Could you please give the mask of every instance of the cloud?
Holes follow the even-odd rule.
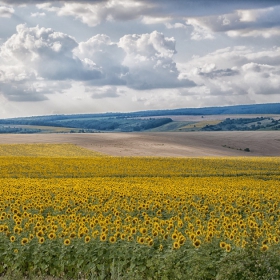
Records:
[[[54,87],[50,81],[79,80],[89,80],[101,78],[101,71],[87,61],[81,60],[73,55],[73,50],[78,44],[75,39],[63,33],[53,31],[52,29],[35,27],[30,28],[22,24],[17,26],[17,33],[13,35],[1,46],[0,53],[0,81],[2,92],[9,100],[17,101],[32,100],[36,101],[46,99],[45,94],[53,92],[55,90],[63,90],[65,87],[62,82],[60,88]],[[45,85],[45,89],[42,90],[43,85]],[[42,88],[38,87],[38,82]]]
[[[242,96],[271,95],[280,93],[280,61],[279,57],[280,53],[280,48],[273,48],[260,51],[257,51],[253,48],[252,48],[242,46],[230,48],[220,49],[201,57],[195,57],[187,63],[177,65],[181,72],[179,76],[180,80],[186,78],[194,81],[201,87],[205,87],[208,89],[210,96]]]
[[[124,60],[123,64],[129,68],[129,72],[122,78],[126,80],[128,87],[140,90],[156,88],[169,88],[194,86],[195,84],[187,79],[183,81],[179,80],[178,79],[179,72],[173,59],[173,55],[176,53],[175,44],[175,39],[166,37],[160,32],[155,31],[149,34],[138,34],[126,35],[121,38],[118,45],[126,52],[126,56]]]
[[[237,30],[232,30],[227,32],[227,35],[230,37],[257,37],[270,38],[276,36],[280,36],[280,31],[279,27],[275,28],[263,29],[253,30],[249,29]]]
[[[193,26],[194,30],[192,35],[192,39],[196,40],[203,39],[213,39],[213,34],[222,32],[226,34],[231,37],[262,37],[267,38],[280,35],[279,29],[280,25],[280,6],[271,7],[262,9],[240,10],[233,11],[232,13],[227,14],[213,15],[201,17],[191,18],[187,19],[186,24]]]
[[[35,13],[31,13],[31,17],[43,17],[47,15],[45,13],[41,13],[37,12]]]
[[[101,76],[100,71],[73,56],[72,50],[79,45],[72,37],[60,32],[56,32],[49,28],[40,28],[37,26],[33,28],[29,28],[25,25],[22,24],[17,26],[17,34],[12,35],[3,45],[1,48],[1,55],[9,61],[17,61],[25,65],[27,69],[30,65],[40,77],[48,79],[57,80],[71,79],[82,80],[98,78]]]
[[[9,18],[14,14],[14,9],[12,7],[8,6],[4,6],[0,5],[0,17],[4,17]],[[0,3],[1,5],[1,1]]]
[[[187,86],[194,86],[194,83],[188,80],[178,80],[179,73],[176,64],[173,60],[173,56],[176,52],[175,45],[175,39],[166,37],[160,32],[155,31],[148,34],[129,34],[121,37],[118,43],[114,43],[107,35],[101,34],[94,36],[85,42],[81,42],[78,47],[74,50],[74,54],[80,59],[89,60],[95,63],[103,73],[102,78],[88,82],[93,86],[100,85],[126,85],[127,87],[140,90],[166,87],[171,88]]]
[[[213,32],[209,27],[209,26],[202,21],[200,20],[202,19],[191,18],[186,21],[187,26],[192,26],[193,28],[193,30],[191,34],[191,39],[197,41],[207,39],[213,39],[215,38]]]
[[[213,0],[210,1],[206,0],[195,1],[191,0],[176,0],[172,1],[156,0],[123,0],[117,1],[113,0],[93,1],[88,0],[80,1],[23,1],[22,2],[37,4],[38,8],[51,12],[55,12],[59,16],[71,16],[90,26],[95,26],[106,21],[126,21],[130,20],[141,19],[143,24],[156,24],[160,23],[167,24],[167,28],[173,27],[167,23],[172,20],[188,18],[189,24],[193,25],[195,30],[192,36],[194,40],[213,38],[209,35],[205,34],[206,30],[214,30],[220,23],[224,26],[231,19],[230,24],[241,25],[254,19],[260,20],[260,22],[266,26],[267,22],[262,22],[267,13],[273,13],[274,5],[276,9],[274,16],[277,22],[277,6],[280,2],[276,0],[256,1],[243,1],[239,0],[235,1]],[[177,28],[184,28],[182,23],[178,23],[172,26]],[[207,26],[204,22],[209,22],[211,26]],[[239,21],[234,21],[235,18]],[[15,2],[20,3],[20,1]]]
[[[94,36],[87,41],[78,43],[74,38],[64,33],[57,32],[49,28],[31,27],[22,24],[17,26],[17,32],[5,41],[0,50],[0,83],[2,90],[7,99],[14,101],[38,101],[46,99],[48,94],[55,92],[62,92],[70,87],[73,81],[83,82],[88,91],[92,87],[101,86],[103,90],[95,91],[91,97],[95,98],[118,97],[119,93],[114,86],[125,86],[129,88],[141,90],[149,89],[187,87],[196,85],[188,79],[178,80],[179,72],[173,59],[175,52],[175,39],[166,37],[161,33],[155,31],[149,34],[132,34],[123,36],[118,42],[112,42],[108,35],[100,34]],[[57,85],[61,84],[61,88]]]
[[[199,16],[207,14],[217,14],[217,10],[226,13],[238,9],[248,9],[256,7],[261,8],[267,7],[279,4],[279,0],[265,0],[267,1],[259,0],[237,0],[233,1],[217,0],[201,0],[197,1],[189,0],[172,0],[174,1],[166,0],[121,0],[120,2],[125,3],[136,2],[140,5],[152,5],[156,7],[157,13],[167,13],[178,14],[188,16],[193,16],[191,15]],[[39,4],[46,3],[57,4],[58,0],[2,0],[3,3],[18,5],[27,4]],[[66,0],[58,2],[65,3],[69,3],[96,4],[101,4],[105,5],[113,1],[109,0],[73,0],[71,1]],[[200,7],[208,7],[206,8],[202,8]]]
[[[41,1],[22,1],[22,3],[28,3],[37,4],[37,9],[53,12],[62,17],[71,16],[89,26],[93,27],[107,21],[126,21],[140,19],[143,24],[164,24],[168,29],[175,28],[187,28],[187,26],[192,26],[193,30],[191,34],[191,39],[195,40],[214,39],[216,33],[225,33],[231,37],[259,37],[268,38],[280,35],[279,27],[280,23],[279,15],[280,11],[279,1],[274,0],[260,1],[227,1],[221,0],[209,1],[203,0],[199,1],[185,0],[163,1],[155,0],[151,1],[145,0],[123,0],[117,1],[113,0],[87,1]],[[37,12],[32,14],[33,17],[43,16],[44,13]],[[10,2],[19,5],[20,1]],[[186,25],[179,21],[185,20]],[[204,5],[207,9],[203,9]],[[10,13],[6,12],[7,16]]]
[[[149,25],[155,24],[159,24],[163,23],[165,24],[169,23],[170,19],[171,20],[173,19],[170,17],[157,17],[147,16],[143,16],[142,20],[140,21],[143,23]]]
[[[248,87],[248,91],[254,94],[280,94],[280,66],[277,67],[269,65],[254,63],[251,62],[242,66],[244,80]]]
[[[92,93],[91,96],[94,99],[114,98],[116,98],[120,96],[119,90],[115,87],[109,86],[106,86],[102,87],[90,87],[86,88],[86,92],[88,92]]]
[[[60,16],[71,16],[90,26],[95,26],[105,21],[123,21],[132,20],[136,19],[140,17],[144,14],[149,14],[154,8],[154,6],[148,3],[142,3],[138,1],[121,0],[117,1],[113,0],[106,1],[89,1],[86,3],[82,3],[78,2],[70,3],[65,2],[60,6],[54,6],[49,3],[42,4],[38,4],[37,8],[52,12],[56,12]]]
[[[121,78],[128,72],[128,68],[122,64],[126,54],[123,49],[118,46],[118,44],[111,41],[110,37],[104,34],[98,34],[85,42],[81,42],[74,51],[75,56],[89,64],[98,65],[98,67],[102,73],[102,77],[97,80],[91,82],[97,85],[125,85],[126,81]]]
[[[185,29],[188,27],[184,24],[179,22],[174,23],[170,23],[169,22],[165,23],[166,28],[169,29]]]

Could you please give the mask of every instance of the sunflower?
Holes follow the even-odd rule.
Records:
[[[178,238],[178,235],[175,233],[172,234],[172,239],[175,240]]]
[[[56,238],[56,234],[52,232],[48,234],[48,238],[52,240]]]
[[[140,237],[137,239],[138,243],[143,244],[144,244],[145,240],[145,238],[144,237]]]
[[[230,252],[231,250],[231,246],[232,245],[228,244],[224,247],[226,248],[226,252]]]
[[[70,239],[69,240],[68,238],[64,240],[64,245],[66,246],[70,245],[71,242]]]
[[[180,246],[179,242],[175,241],[173,244],[173,249],[179,249],[180,247]]]
[[[158,236],[158,231],[154,230],[153,230],[152,234],[154,237]]]
[[[198,239],[196,239],[193,243],[193,244],[196,248],[200,247],[201,243],[202,242]]]
[[[264,244],[263,244],[260,250],[263,252],[267,251],[268,250],[268,246]]]
[[[103,233],[100,235],[100,241],[104,242],[105,240],[106,242],[107,236],[107,235]]]
[[[109,239],[110,243],[115,243],[116,241],[116,237],[115,236],[111,236]]]
[[[45,233],[41,230],[37,232],[36,235],[38,237],[42,237],[44,234]]]
[[[87,243],[90,241],[90,238],[91,240],[90,236],[85,236],[85,240],[84,238],[86,244]]]
[[[147,228],[140,228],[140,232],[143,234],[146,234],[147,232]]]
[[[12,235],[10,238],[10,241],[13,242],[16,240],[15,236]]]
[[[21,245],[24,245],[28,243],[28,238],[22,238],[21,243]]]
[[[274,236],[273,239],[274,242],[277,243],[279,242],[279,238],[276,236]]]
[[[45,238],[44,237],[40,237],[38,242],[41,244],[43,244],[45,240]]]
[[[191,235],[189,236],[191,240],[194,240],[195,238],[195,234],[191,233],[193,234],[189,234]]]
[[[185,238],[180,238],[179,240],[180,246],[184,244],[185,242]]]

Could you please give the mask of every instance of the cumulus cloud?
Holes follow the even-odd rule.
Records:
[[[218,50],[201,57],[196,57],[187,63],[179,65],[181,72],[179,76],[180,79],[188,78],[193,80],[199,85],[207,88],[211,96],[243,96],[268,95],[279,94],[280,82],[280,62],[279,58],[280,52],[280,48],[275,47],[267,50],[257,51],[253,48],[241,46],[239,47],[227,48]]]
[[[89,82],[93,85],[126,85],[127,87],[141,90],[155,88],[191,86],[195,84],[187,80],[182,81],[178,79],[179,73],[176,64],[173,60],[173,56],[176,52],[175,45],[175,39],[166,37],[160,32],[155,31],[149,34],[131,34],[123,36],[118,43],[113,43],[108,36],[99,34],[91,38],[85,42],[81,42],[78,47],[74,50],[74,54],[80,59],[89,60],[97,64],[101,70],[103,74],[102,78],[95,80]]]
[[[244,37],[262,37],[267,38],[280,35],[279,29],[280,25],[280,6],[271,7],[262,9],[240,10],[233,11],[233,12],[228,14],[214,15],[192,18],[187,19],[186,23],[193,26],[194,30],[192,35],[192,39],[196,40],[201,39],[212,39],[214,33],[223,32],[227,34],[228,36],[235,37],[239,36]]]
[[[175,39],[166,37],[160,32],[155,31],[149,34],[143,34],[139,35],[135,34],[123,36],[119,42],[119,46],[126,52],[126,56],[124,60],[123,64],[129,68],[129,72],[122,78],[126,80],[127,85],[135,89],[139,89],[141,90],[155,88],[166,88],[194,86],[194,83],[186,79],[183,81],[178,79],[179,72],[172,57],[176,53],[175,44]]]
[[[98,34],[85,42],[81,42],[78,46],[74,51],[75,56],[88,63],[94,65],[98,65],[99,68],[103,75],[100,79],[93,81],[94,85],[104,85],[108,84],[113,85],[123,85],[127,82],[121,78],[128,72],[128,68],[122,64],[126,54],[123,49],[119,47],[117,43],[112,42],[109,36],[102,34]]]
[[[27,68],[31,66],[39,76],[48,79],[58,80],[69,79],[75,79],[79,80],[84,79],[92,79],[100,77],[100,71],[73,56],[72,50],[79,45],[75,40],[75,39],[68,35],[60,32],[56,32],[49,28],[38,28],[40,27],[28,28],[26,25],[22,24],[17,26],[17,33],[13,35],[5,42],[1,48],[1,56],[8,61],[17,61],[25,65]]]
[[[78,44],[75,39],[63,33],[53,31],[52,29],[35,27],[30,28],[22,24],[17,26],[17,33],[13,35],[1,46],[0,53],[0,76],[1,90],[8,99],[18,101],[29,100],[42,100],[46,98],[45,93],[52,92],[56,88],[52,88],[48,81],[59,80],[59,81],[68,80],[82,80],[97,79],[101,77],[101,71],[86,61],[81,60],[73,55],[73,50]],[[38,83],[39,81],[41,86],[45,84],[45,90],[39,90]],[[65,87],[62,82],[60,90]],[[47,81],[44,83],[41,81]]]
[[[91,90],[91,87],[101,86],[103,90],[94,90],[92,98],[118,97],[119,93],[114,86],[124,86],[140,90],[158,88],[172,88],[194,86],[196,85],[187,79],[178,80],[179,72],[172,57],[176,53],[175,44],[175,39],[166,37],[161,33],[155,31],[149,34],[141,34],[125,35],[117,42],[113,42],[107,35],[99,34],[84,42],[77,43],[75,39],[67,34],[55,31],[49,28],[31,27],[22,24],[17,26],[17,33],[13,35],[0,47],[0,81],[2,92],[9,100],[18,101],[43,100],[47,98],[47,94],[57,91],[63,92],[64,89],[69,89],[73,81],[83,82],[87,90]],[[61,83],[61,88],[57,87],[57,83]]]

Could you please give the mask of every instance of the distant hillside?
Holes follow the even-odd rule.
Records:
[[[186,108],[167,110],[139,111],[140,112],[117,113],[83,114],[61,115],[55,115],[39,116],[4,119],[0,119],[0,133],[23,133],[78,132],[82,133],[87,132],[113,131],[120,132],[147,131],[177,131],[210,130],[228,130],[228,128],[239,130],[251,130],[268,128],[266,124],[253,124],[254,120],[247,120],[247,122],[252,124],[244,126],[225,123],[215,125],[210,123],[206,126],[204,123],[198,124],[191,122],[185,122],[170,124],[173,122],[171,116],[183,116],[193,115],[197,116],[222,115],[257,115],[280,114],[280,103],[272,103],[270,104],[242,105],[218,107],[192,108]],[[273,123],[269,129],[278,129],[278,123]],[[56,128],[65,128],[65,130],[61,129]]]
[[[280,103],[271,103],[269,104],[265,104],[243,105],[228,106],[220,107],[216,107],[194,108],[187,108],[168,110],[162,110],[150,111],[138,112],[134,114],[144,114],[148,113],[150,116],[179,115],[224,115],[235,114],[233,115],[242,114],[280,114]]]

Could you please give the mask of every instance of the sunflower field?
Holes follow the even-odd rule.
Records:
[[[280,279],[280,158],[163,158],[141,157],[114,157],[104,156],[69,144],[44,146],[39,145],[0,145],[0,279],[69,279]]]

